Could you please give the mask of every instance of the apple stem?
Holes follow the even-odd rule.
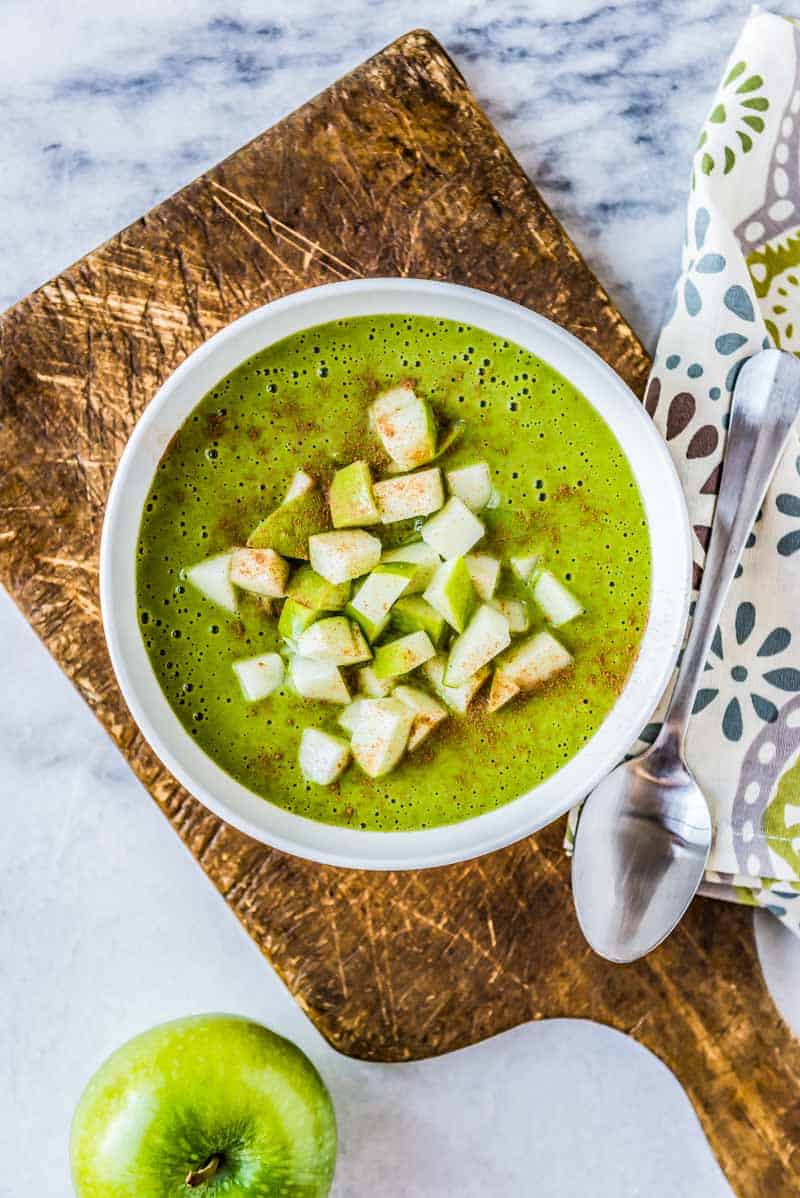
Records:
[[[213,1154],[203,1167],[199,1169],[190,1171],[185,1180],[186,1186],[190,1188],[196,1188],[213,1178],[217,1172],[222,1162],[223,1158],[221,1154]]]

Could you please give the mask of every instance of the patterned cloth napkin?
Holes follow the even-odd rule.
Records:
[[[755,9],[747,22],[719,86],[694,155],[682,267],[659,342],[644,402],[666,439],[684,487],[694,534],[695,583],[699,578],[715,504],[732,388],[741,361],[763,347],[774,346],[800,354],[800,27],[788,19]],[[696,701],[687,739],[688,761],[711,804],[716,834],[702,893],[768,909],[800,934],[800,445],[796,429],[760,513],[730,592]],[[663,704],[632,751],[642,750],[658,733]],[[573,811],[567,840],[570,844],[577,814]]]

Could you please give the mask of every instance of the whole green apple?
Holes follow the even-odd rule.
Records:
[[[73,1182],[78,1198],[171,1198],[183,1194],[214,1198],[325,1198],[331,1187],[336,1155],[336,1125],[331,1101],[321,1078],[307,1057],[293,1044],[255,1022],[229,1015],[208,1015],[182,1019],[153,1028],[120,1047],[92,1077],[80,1099],[72,1125],[70,1151]]]

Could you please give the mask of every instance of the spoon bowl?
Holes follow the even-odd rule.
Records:
[[[580,926],[589,943],[602,955],[615,963],[628,963],[650,952],[669,934],[662,915],[666,907],[680,920],[702,879],[711,845],[711,819],[706,799],[688,768],[674,757],[674,750],[657,743],[643,755],[617,767],[596,789],[581,815],[580,860],[573,865],[573,888]],[[607,873],[582,867],[584,848],[607,863]]]

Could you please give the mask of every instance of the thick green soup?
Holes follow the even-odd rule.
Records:
[[[220,767],[266,800],[314,820],[372,830],[419,829],[458,821],[492,810],[537,785],[564,765],[595,733],[619,694],[632,667],[647,617],[650,583],[649,537],[640,495],[627,460],[607,425],[571,384],[531,353],[476,328],[441,320],[397,315],[342,320],[308,330],[270,347],[240,365],[201,401],[165,451],[145,507],[139,539],[137,584],[141,631],[156,677],[184,728]],[[542,685],[489,712],[486,684],[463,715],[452,711],[414,752],[406,753],[391,772],[372,778],[352,764],[330,787],[307,781],[297,761],[301,735],[309,726],[346,738],[339,723],[342,706],[298,697],[287,681],[261,701],[247,702],[231,664],[269,651],[286,653],[269,601],[241,591],[235,615],[214,604],[185,577],[186,568],[247,541],[257,524],[281,504],[294,473],[301,468],[315,479],[324,497],[335,471],[358,460],[369,463],[374,481],[392,476],[388,459],[368,423],[368,411],[376,396],[404,382],[432,406],[441,439],[457,433],[448,451],[431,464],[446,472],[477,462],[488,463],[493,491],[490,506],[475,513],[486,529],[477,551],[503,561],[497,593],[523,602],[531,620],[526,637],[550,626],[530,587],[508,568],[511,557],[533,555],[578,599],[583,614],[552,630],[573,661]],[[420,519],[368,527],[386,549],[419,538]],[[434,693],[422,670],[397,680]],[[351,692],[356,691],[355,666],[341,671]],[[377,638],[372,650],[400,634],[392,627]]]

